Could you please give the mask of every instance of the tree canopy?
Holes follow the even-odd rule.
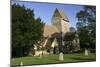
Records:
[[[41,18],[37,18],[37,20],[35,17],[34,10],[32,10],[28,8],[27,9],[24,5],[22,6],[21,6],[17,4],[13,4],[12,7],[12,11],[11,9],[12,13],[12,32],[11,30],[12,34],[11,37],[12,35],[12,57],[14,57],[28,55],[28,53],[35,43],[36,43],[41,39],[43,32],[43,28],[44,24],[41,20]]]
[[[84,7],[83,5],[83,10],[82,10],[76,14],[76,17],[78,21],[77,24],[77,31],[78,29],[80,40],[82,49],[84,46],[84,48],[88,47],[93,48],[95,48],[96,36],[96,6],[91,6],[85,5]]]

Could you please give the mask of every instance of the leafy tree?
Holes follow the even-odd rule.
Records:
[[[75,32],[76,31],[74,27],[70,27],[70,32]]]
[[[14,4],[12,6],[12,36],[11,34],[12,38],[12,57],[15,57],[28,55],[29,52],[31,48],[32,48],[35,43],[37,43],[37,41],[41,39],[43,31],[43,27],[44,23],[42,22],[40,18],[35,19],[34,11],[28,8],[25,8],[24,4],[23,6],[21,6],[17,4],[18,5]]]
[[[96,34],[96,7],[94,6],[89,6],[87,5],[83,7],[83,10],[82,10],[76,14],[77,20],[78,18],[77,27],[79,34],[81,46],[83,48],[84,46],[84,48],[88,47],[95,48]]]

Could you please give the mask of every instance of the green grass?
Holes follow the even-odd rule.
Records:
[[[33,57],[35,56],[29,57],[15,58],[11,59],[11,65],[15,65],[13,66],[18,65],[19,65],[22,60],[24,65],[28,65],[41,64],[47,64],[51,63],[49,64],[54,63],[63,63],[76,62],[80,62],[91,61],[95,61],[96,59],[96,55],[92,53],[87,56],[83,55],[85,54],[80,53],[80,54],[75,53],[73,54],[64,54],[64,61],[63,62],[59,61],[59,55],[52,55],[42,56],[42,58],[38,57]]]

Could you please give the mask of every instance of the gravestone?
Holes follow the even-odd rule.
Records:
[[[20,65],[21,66],[23,66],[23,62],[21,60]]]
[[[61,61],[65,60],[64,59],[62,51],[59,55],[59,60]]]
[[[85,56],[88,56],[88,51],[89,50],[85,49]]]
[[[40,60],[42,57],[42,52],[39,56]]]
[[[52,56],[53,52],[53,48],[50,49],[50,53]]]

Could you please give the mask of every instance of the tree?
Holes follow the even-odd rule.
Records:
[[[74,27],[70,27],[70,32],[75,32],[76,31]]]
[[[91,6],[85,5],[87,6],[83,6],[83,10],[82,10],[76,14],[76,18],[78,19],[77,25],[77,29],[79,33],[80,43],[82,48],[91,47],[91,48],[95,48],[96,36],[96,7],[95,6]]]
[[[36,42],[37,44],[37,41],[41,39],[43,31],[43,27],[44,23],[42,22],[40,18],[35,19],[34,16],[35,18],[34,11],[28,8],[25,8],[24,4],[23,6],[21,6],[17,4],[18,5],[14,4],[12,6],[12,36],[11,34],[12,38],[12,57],[16,57],[21,56],[28,55],[28,54],[30,50],[33,46]]]

